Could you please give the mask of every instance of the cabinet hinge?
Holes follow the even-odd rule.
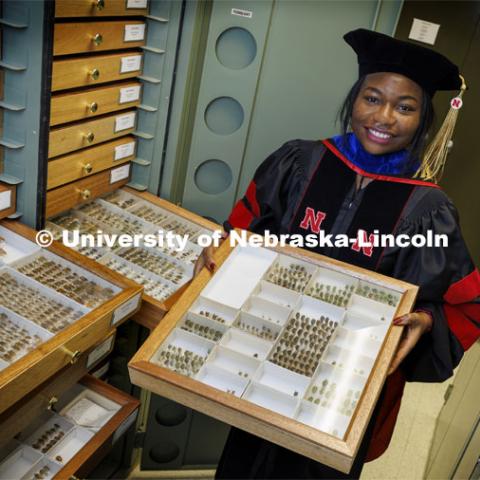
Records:
[[[444,394],[444,403],[446,403],[450,397],[454,386],[453,384],[449,384]]]
[[[135,433],[134,442],[134,448],[143,448],[144,443],[146,434],[146,432],[142,431],[138,431]]]

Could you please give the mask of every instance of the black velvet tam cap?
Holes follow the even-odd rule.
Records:
[[[444,56],[430,49],[408,42],[398,40],[383,34],[364,29],[357,29],[344,35],[344,39],[353,49],[357,53],[359,66],[359,75],[363,76],[367,74],[379,72],[393,72],[401,74],[411,79],[422,87],[432,96],[438,90],[459,90],[462,84],[459,74],[458,67]]]

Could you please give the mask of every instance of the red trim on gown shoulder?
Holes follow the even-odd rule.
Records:
[[[472,301],[474,299],[480,296],[480,273],[478,269],[476,269],[455,283],[451,284],[444,296],[445,301],[453,305]]]
[[[375,174],[365,171],[359,167],[354,164],[349,160],[328,140],[322,140],[322,143],[351,169],[360,175],[378,180],[388,181],[400,183],[405,183],[436,188],[440,188],[440,186],[434,183],[406,178],[387,176],[389,175],[383,175]]]

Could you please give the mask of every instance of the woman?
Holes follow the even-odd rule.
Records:
[[[374,231],[383,234],[427,235],[427,231],[448,236],[448,247],[386,247],[316,248],[317,252],[421,286],[414,312],[395,320],[393,324],[405,326],[404,336],[389,371],[390,375],[371,420],[350,474],[346,475],[239,430],[232,429],[217,471],[217,478],[358,478],[365,460],[379,457],[387,448],[396,418],[405,381],[442,381],[450,376],[463,355],[480,334],[480,305],[474,301],[480,296],[480,275],[471,260],[461,235],[455,206],[433,181],[442,172],[447,140],[441,129],[442,138],[435,141],[426,160],[420,162],[433,117],[432,97],[436,90],[459,90],[462,86],[457,67],[444,57],[434,51],[376,33],[361,29],[346,34],[344,39],[357,52],[360,76],[348,95],[342,109],[343,135],[322,142],[298,140],[288,142],[266,159],[258,169],[244,196],[236,205],[225,225],[226,229],[243,228],[259,233],[269,230],[273,233],[306,233],[347,234],[351,239],[364,231],[366,239]],[[211,251],[205,251],[204,261],[212,268]]]

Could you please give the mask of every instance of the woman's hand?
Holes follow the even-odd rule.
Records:
[[[216,266],[213,256],[213,246],[208,246],[210,247],[205,247],[200,255],[197,259],[194,268],[194,276],[197,276],[205,265],[209,271],[213,272]]]
[[[417,343],[423,334],[431,330],[432,326],[432,317],[428,313],[420,311],[421,312],[413,312],[393,320],[393,325],[402,325],[406,327],[403,332],[403,335],[396,353],[392,361],[388,374],[389,375],[395,371],[404,359]]]

